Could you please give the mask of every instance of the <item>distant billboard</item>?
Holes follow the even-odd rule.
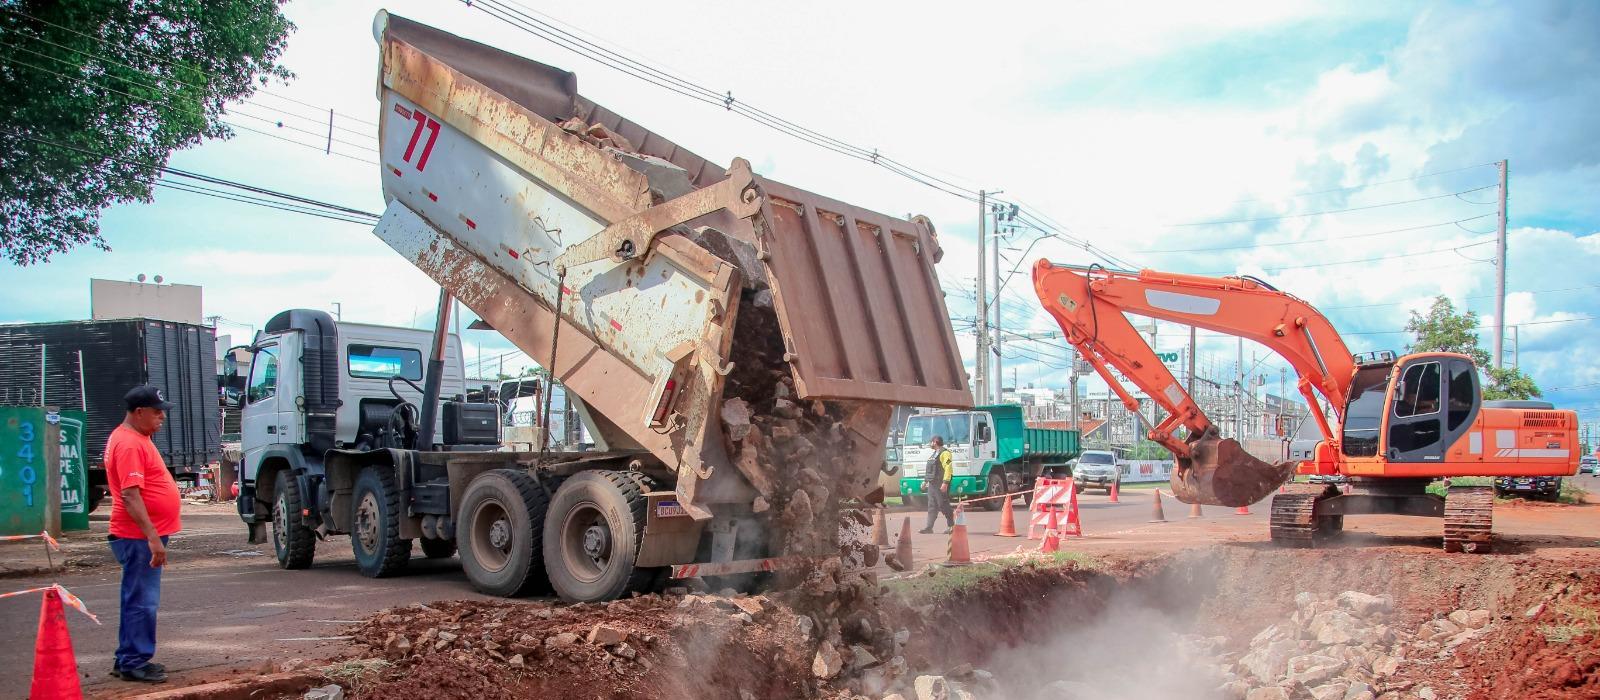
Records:
[[[166,284],[98,279],[91,279],[91,317],[95,320],[145,318],[203,325],[202,308],[202,287],[196,285]]]

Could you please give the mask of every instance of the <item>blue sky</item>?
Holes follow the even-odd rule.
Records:
[[[1137,265],[1181,271],[1255,274],[1320,306],[1358,350],[1403,348],[1406,315],[1440,293],[1492,320],[1492,269],[1493,189],[1453,194],[1495,182],[1494,160],[1510,160],[1510,240],[1507,321],[1519,325],[1520,362],[1557,401],[1600,423],[1600,353],[1589,352],[1599,334],[1600,291],[1600,4],[1581,2],[1324,4],[1283,2],[1108,7],[1083,3],[966,5],[830,3],[749,12],[747,4],[713,1],[691,16],[661,3],[620,3],[599,16],[573,5],[533,6],[590,37],[837,138],[873,148],[969,188],[1003,189],[1093,244]],[[174,155],[177,166],[375,211],[383,209],[375,166],[360,161],[374,142],[376,53],[369,24],[378,7],[575,71],[585,94],[715,160],[746,157],[764,174],[882,211],[926,213],[936,221],[948,254],[940,269],[953,315],[970,317],[976,206],[639,82],[520,32],[463,3],[290,2],[286,11],[299,26],[284,60],[298,77],[271,90],[315,107],[263,95],[239,106],[232,121],[305,143],[331,106],[349,159],[250,132]],[[425,326],[436,289],[360,226],[259,209],[162,189],[153,203],[113,206],[103,224],[113,251],[81,250],[31,268],[0,267],[2,321],[87,317],[88,278],[162,274],[170,281],[204,285],[207,307],[236,338],[280,308],[342,305],[346,319]],[[1024,384],[1065,385],[1059,349],[1033,344],[1008,361]],[[1051,330],[1021,275],[1006,289],[1005,324],[1012,329]],[[1081,248],[1046,240],[1032,253],[1068,263],[1096,261]],[[468,333],[468,357],[511,350],[492,334]],[[1202,357],[1231,367],[1233,342],[1206,337]],[[1175,349],[1180,329],[1162,329],[1163,349]],[[1276,379],[1278,363],[1268,360],[1257,369]]]

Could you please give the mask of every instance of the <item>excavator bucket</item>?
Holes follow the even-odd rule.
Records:
[[[1183,503],[1243,507],[1260,501],[1292,477],[1295,467],[1294,461],[1271,463],[1253,457],[1234,439],[1221,439],[1214,428],[1189,441],[1190,457],[1178,459],[1170,483],[1174,495]]]

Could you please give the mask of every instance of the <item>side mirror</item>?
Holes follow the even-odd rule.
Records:
[[[987,442],[991,437],[989,425],[985,423],[978,426],[978,440],[981,442]]]

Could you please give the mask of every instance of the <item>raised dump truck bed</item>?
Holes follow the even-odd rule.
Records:
[[[777,555],[838,555],[835,533],[838,504],[867,497],[876,485],[892,404],[968,407],[970,396],[934,267],[942,252],[930,221],[887,216],[756,175],[743,159],[719,166],[579,95],[575,75],[381,12],[374,25],[381,52],[381,176],[388,205],[374,233],[558,378],[581,402],[580,413],[596,439],[597,452],[578,454],[329,453],[327,478],[333,532],[362,527],[362,469],[394,467],[397,488],[440,489],[423,500],[432,518],[400,535],[459,538],[464,566],[476,586],[494,593],[520,593],[546,577],[565,598],[600,599],[636,589],[650,572],[731,574],[774,568]]]

